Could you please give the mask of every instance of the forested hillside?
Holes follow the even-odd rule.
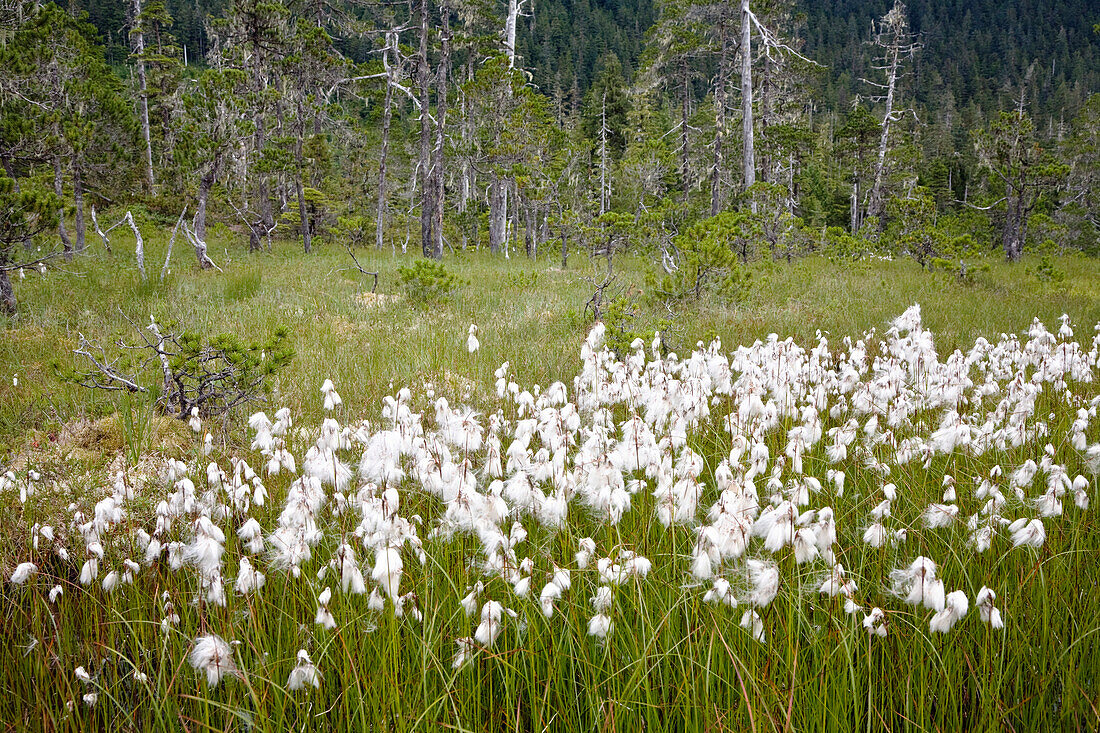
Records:
[[[280,238],[297,239],[308,252],[316,243],[367,245],[440,257],[444,251],[486,245],[492,252],[584,252],[608,257],[629,250],[654,262],[653,293],[670,301],[697,300],[709,291],[735,300],[752,263],[826,251],[842,256],[908,255],[925,266],[972,276],[970,260],[996,249],[1014,261],[1025,251],[1095,250],[1100,156],[1096,12],[1085,0],[947,3],[640,0],[370,3],[365,0],[203,0],[130,0],[123,4],[82,1],[64,7],[17,3],[2,51],[0,150],[14,207],[29,213],[11,219],[0,280],[26,262],[34,237],[70,258],[99,226],[91,208],[140,207],[194,245],[204,268],[207,227],[230,227],[255,251]],[[8,308],[17,301],[5,284]]]

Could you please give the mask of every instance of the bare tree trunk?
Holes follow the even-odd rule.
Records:
[[[489,188],[489,236],[490,252],[494,254],[499,253],[504,242],[506,226],[507,208],[507,195],[505,183],[496,172],[492,172]]]
[[[397,33],[390,30],[387,34],[387,45],[383,52],[383,63],[386,73],[386,87],[383,106],[382,135],[379,165],[378,196],[376,219],[376,246],[381,249],[384,243],[384,225],[386,209],[386,178],[390,128],[392,120],[393,92],[393,72],[390,67],[388,56],[391,49],[396,51],[397,43]]]
[[[891,58],[887,85],[886,104],[885,114],[882,125],[882,131],[878,148],[873,182],[869,197],[867,212],[868,217],[881,217],[882,201],[882,186],[889,135],[894,113],[894,102],[899,63],[899,50],[896,46],[891,49]]]
[[[73,246],[65,225],[65,217],[64,206],[59,210],[58,227],[58,233],[63,245],[66,260],[71,261],[73,256]],[[63,197],[62,172],[62,168],[61,161],[59,156],[54,156],[54,185],[55,193],[59,198]]]
[[[422,253],[425,258],[434,258],[434,190],[430,165],[431,161],[430,78],[428,59],[428,0],[420,0],[420,32],[418,62],[418,78],[420,97],[420,119],[419,170],[421,193],[421,219]]]
[[[296,103],[296,114],[295,167],[295,189],[298,202],[300,221],[300,229],[303,239],[304,252],[311,253],[311,230],[308,210],[306,204],[303,181],[304,169],[303,155],[304,121],[304,106],[301,93],[298,93]]]
[[[690,79],[687,61],[681,60],[681,110],[680,133],[680,166],[682,189],[682,199],[685,203],[689,197],[691,186],[689,164],[689,136],[690,86]]]
[[[206,211],[209,194],[214,181],[214,169],[213,168],[204,174],[200,180],[198,191],[198,198],[196,212],[193,221],[194,232],[197,238],[203,241],[206,239]]]
[[[445,128],[448,109],[447,102],[448,87],[450,72],[450,29],[449,18],[450,10],[445,2],[441,2],[441,54],[437,71],[436,85],[436,135],[432,166],[434,233],[433,246],[435,259],[441,259],[443,252],[444,174],[445,162]]]
[[[135,246],[135,257],[137,266],[143,281],[147,279],[144,258],[144,242],[142,236],[130,211],[127,211],[126,220],[129,224],[135,236],[136,243]]]
[[[726,121],[727,89],[729,81],[729,36],[724,17],[719,20],[720,52],[718,73],[716,78],[715,99],[715,134],[711,188],[711,216],[717,215],[723,207],[724,199],[722,187],[724,168],[724,141],[726,133]]]
[[[1010,186],[1006,202],[1005,221],[1002,238],[1006,259],[1011,262],[1019,262],[1022,252],[1024,218],[1023,193],[1013,190]]]
[[[140,18],[141,12],[141,0],[133,0],[134,25],[133,30],[134,54],[136,58],[139,84],[140,114],[143,140],[145,145],[144,156],[146,182],[150,195],[155,193],[155,184],[152,160],[151,139],[148,106],[148,94],[145,63],[144,58],[144,37]]]
[[[860,194],[860,188],[858,175],[858,171],[853,182],[850,205],[850,225],[851,233],[854,234],[860,229],[860,206],[859,202]]]
[[[773,77],[775,70],[775,65],[770,55],[765,55],[764,62],[764,71],[761,81],[761,103],[760,126],[762,139],[767,140],[767,130],[772,121],[774,110],[774,88]],[[765,148],[761,156],[761,177],[764,182],[773,182],[776,178],[772,159],[768,152],[768,147],[765,143]]]
[[[607,212],[609,208],[608,153],[608,130],[606,120],[606,92],[602,96],[601,119],[601,124],[599,138],[600,186],[599,207],[599,214],[601,215]]]
[[[255,96],[253,115],[254,130],[253,141],[254,153],[257,158],[261,156],[266,145],[266,134],[264,112],[262,101],[264,88],[263,79],[263,68],[258,51],[260,44],[259,39],[254,39],[252,64],[253,68],[253,92]],[[274,220],[270,197],[270,189],[268,177],[265,172],[259,171],[253,191],[257,211],[264,229],[270,232],[274,227]],[[255,227],[249,227],[254,231],[250,237],[250,251],[258,251],[262,249],[262,241],[255,232]]]
[[[509,0],[508,5],[508,13],[506,17],[505,28],[505,50],[509,63],[509,68],[514,68],[515,63],[516,29],[519,4],[516,0]]]
[[[741,84],[743,119],[743,183],[746,190],[755,184],[755,161],[754,144],[752,66],[751,37],[751,13],[749,7],[749,0],[741,0]]]
[[[560,228],[562,262],[561,266],[563,270],[567,268],[568,256],[568,242],[564,222],[562,221]]]
[[[17,312],[17,302],[14,294],[14,290],[7,270],[0,269],[0,309],[6,316],[14,316]]]
[[[536,225],[536,212],[535,207],[528,202],[526,207],[526,221],[524,235],[525,248],[527,256],[531,259],[535,259],[537,254]]]
[[[169,271],[170,262],[173,250],[174,241],[180,227],[183,223],[186,212],[187,205],[185,205],[180,215],[169,239],[165,260],[160,274],[159,281],[163,282]],[[94,207],[93,209],[93,218],[94,216]]]
[[[84,216],[84,194],[82,174],[82,166],[74,159],[72,166],[73,176],[75,248],[78,253],[82,253],[85,248],[85,240],[86,228]]]

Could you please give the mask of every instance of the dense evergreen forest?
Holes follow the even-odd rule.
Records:
[[[629,249],[654,261],[653,291],[668,299],[696,299],[707,289],[735,299],[745,264],[823,251],[840,256],[912,256],[924,266],[969,275],[972,258],[999,249],[1011,261],[1027,250],[1097,250],[1100,171],[1100,13],[1086,0],[941,1],[643,0],[423,0],[389,4],[357,0],[129,0],[125,3],[73,0],[63,6],[18,1],[4,12],[0,58],[0,157],[3,162],[0,287],[7,310],[17,307],[8,272],[80,252],[102,227],[95,210],[131,210],[179,232],[205,268],[207,230],[224,226],[261,251],[275,238],[298,238],[306,251],[320,243],[420,251],[429,258],[470,246],[537,256],[549,248],[565,262],[572,251],[607,257]]]

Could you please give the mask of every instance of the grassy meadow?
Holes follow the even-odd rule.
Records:
[[[755,481],[761,504],[819,511],[795,527],[823,526],[825,505],[836,519],[836,543],[808,562],[753,538],[743,556],[722,558],[708,576],[698,569],[701,531],[727,483],[747,491],[741,466],[724,480],[734,442],[722,420],[741,409],[737,394],[709,393],[709,413],[678,428],[657,421],[652,428],[670,467],[622,469],[630,508],[612,522],[580,484],[562,524],[546,521],[503,488],[511,512],[487,530],[455,531],[450,489],[426,489],[420,453],[476,474],[477,491],[492,495],[488,435],[507,449],[526,414],[518,394],[563,382],[573,405],[588,379],[611,379],[615,361],[582,351],[593,322],[584,307],[605,267],[581,254],[501,258],[482,252],[447,253],[443,264],[464,282],[448,300],[427,306],[409,301],[397,275],[415,256],[357,250],[362,268],[380,272],[376,293],[342,248],[327,245],[307,256],[292,242],[276,242],[272,253],[246,254],[243,240],[224,230],[210,237],[210,253],[222,272],[198,271],[191,252],[177,241],[169,275],[158,280],[168,235],[146,226],[146,283],[133,265],[132,239],[117,235],[110,256],[90,237],[87,255],[14,282],[21,312],[0,330],[0,463],[14,474],[0,493],[0,609],[0,726],[15,730],[560,730],[1079,730],[1100,728],[1100,528],[1075,497],[1098,490],[1085,447],[1097,445],[1096,384],[1082,379],[1039,381],[1021,445],[928,450],[918,461],[893,461],[900,439],[919,435],[930,446],[947,409],[930,390],[891,430],[860,430],[850,455],[833,461],[825,437],[792,458],[789,431],[817,418],[784,412],[748,439],[771,450]],[[896,317],[917,303],[940,359],[1012,333],[1024,344],[1036,317],[1054,334],[1067,313],[1082,353],[1090,350],[1100,316],[1100,262],[1078,257],[1054,258],[1060,278],[1040,280],[1033,261],[1011,266],[996,260],[970,284],[904,260],[836,261],[813,255],[794,264],[756,265],[747,298],[733,305],[704,300],[673,313],[646,298],[646,262],[620,256],[615,287],[634,305],[623,326],[649,341],[664,322],[666,345],[686,361],[697,343],[720,337],[723,355],[775,333],[809,352],[825,334],[831,350],[849,355],[862,335],[873,358]],[[134,338],[152,314],[165,330],[234,333],[247,341],[288,326],[296,356],[274,379],[271,401],[202,423],[213,439],[210,454],[185,422],[160,418],[148,396],[91,391],[60,376],[85,365],[73,353],[81,335],[104,346]],[[165,477],[168,458],[184,461],[196,498],[160,536],[186,559],[207,518],[223,532],[216,575],[197,571],[201,560],[142,562],[164,498],[185,489]],[[908,605],[891,586],[891,572],[931,557],[947,590],[963,590],[970,609],[947,634],[929,631],[934,609]],[[275,558],[270,536],[286,525],[297,476],[336,470],[319,500],[311,555],[288,566]],[[366,480],[360,460],[374,433],[400,423],[382,404],[404,387],[426,441],[408,440],[402,450],[403,479]],[[586,464],[642,406],[624,399],[577,409],[580,422],[562,460],[588,479]],[[248,415],[290,409],[284,447],[298,457],[296,471],[267,475]],[[957,400],[959,414],[990,415],[1019,373],[1023,385],[1042,368],[1009,359],[994,367],[999,391]],[[699,487],[691,521],[658,522],[662,475]],[[1036,517],[1048,476],[1052,492],[1064,472],[1057,513],[1043,509],[1044,542],[1016,542],[1008,520]],[[257,471],[269,495],[264,505],[227,499],[238,455]],[[432,437],[454,416],[478,424],[478,445],[435,450]],[[343,545],[353,545],[373,599],[349,591],[336,556]],[[323,419],[361,430],[319,452],[329,469],[307,467],[307,452],[326,440]],[[860,611],[818,589],[838,562],[859,587],[847,596]],[[206,635],[226,640],[230,653],[213,675],[193,657]],[[991,548],[977,552],[966,517],[1004,517]],[[374,558],[397,546],[404,561],[399,603]],[[267,576],[262,590],[234,592],[239,559],[248,556]],[[994,589],[1004,630],[982,623],[976,598],[983,585]],[[891,539],[875,547],[864,535],[884,496]],[[762,593],[750,557],[779,572],[774,599],[748,601]],[[236,530],[253,517],[269,539],[265,551],[252,553]],[[939,502],[959,507],[950,526],[928,526],[926,510]],[[703,599],[723,577],[739,600],[736,608]],[[557,583],[550,617],[539,599],[559,568],[570,569],[570,584]],[[507,360],[517,391],[498,397],[495,371]],[[344,403],[326,412],[320,388],[330,378]],[[293,690],[295,673],[315,665],[319,685]],[[822,429],[842,428],[850,414],[820,409]],[[867,632],[871,608],[886,611],[886,636]],[[1010,477],[1031,459],[1039,466],[1035,486]],[[386,487],[400,491],[400,512],[377,508]],[[614,572],[637,555],[653,563],[648,572]],[[986,479],[1004,490],[1003,507],[977,490]],[[107,571],[125,574],[131,557],[141,569],[105,590]],[[806,501],[791,499],[807,476],[821,484]],[[95,543],[101,555],[93,582],[81,578]],[[607,634],[593,633],[593,610],[614,622]],[[342,490],[335,464],[361,470]],[[582,537],[594,541],[591,563],[577,560]],[[10,580],[24,561],[38,571],[23,583]],[[702,459],[698,470],[671,468],[686,454]],[[466,351],[469,324],[478,325],[479,351]],[[519,462],[539,460],[537,433]],[[958,499],[945,499],[945,475],[957,485]],[[144,374],[150,388],[159,380],[155,363]],[[474,652],[456,667],[456,645]],[[226,584],[222,603],[210,583]],[[1076,424],[1091,406],[1092,425]]]

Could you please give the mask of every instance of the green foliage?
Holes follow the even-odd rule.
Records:
[[[636,314],[635,303],[636,297],[632,294],[622,294],[610,300],[603,308],[601,314],[602,321],[605,326],[605,346],[621,360],[631,352],[631,343],[644,336],[634,329]]]
[[[978,276],[989,272],[991,268],[988,262],[968,262],[962,259],[948,259],[936,256],[929,263],[929,269],[951,273],[960,284],[969,286],[978,283]]]
[[[290,331],[281,326],[275,328],[263,342],[246,343],[235,335],[225,333],[206,338],[194,332],[185,332],[175,339],[176,351],[167,359],[173,380],[161,395],[161,406],[185,419],[195,407],[201,415],[220,415],[241,404],[261,399],[271,393],[270,379],[288,365],[296,354],[290,343]]]
[[[339,216],[332,232],[337,241],[352,247],[357,247],[366,245],[370,236],[373,234],[374,224],[373,220],[364,216]]]
[[[716,216],[697,222],[672,240],[679,254],[678,268],[660,278],[654,276],[649,280],[654,293],[659,298],[667,301],[700,300],[704,294],[711,293],[723,300],[736,301],[744,297],[748,284],[748,278],[731,246],[734,241],[744,237],[743,229],[746,219],[744,213],[724,212]]]
[[[819,244],[821,250],[831,261],[838,262],[859,261],[868,258],[876,253],[877,247],[874,242],[864,238],[858,233],[854,235],[841,227],[831,226],[823,229],[820,235]]]
[[[1039,263],[1033,268],[1028,268],[1029,273],[1031,274],[1042,284],[1050,286],[1057,286],[1063,283],[1066,278],[1066,273],[1057,267],[1049,255],[1043,255],[1040,259]]]
[[[521,271],[505,275],[502,281],[503,287],[520,291],[533,289],[537,284],[539,279],[539,275],[538,271],[533,270],[528,272]]]
[[[15,181],[0,175],[0,264],[8,264],[13,261],[14,251],[13,245],[32,238],[56,225],[61,201],[51,192],[34,188],[15,191]]]
[[[399,280],[409,302],[422,306],[427,306],[445,301],[463,282],[448,270],[441,262],[425,259],[418,259],[410,266],[398,266]]]
[[[911,194],[903,198],[894,198],[888,204],[889,218],[894,223],[889,231],[897,252],[913,257],[923,267],[928,267],[934,259],[942,260],[953,260],[976,253],[973,238],[968,234],[954,235],[938,225],[937,214],[934,201],[925,188],[917,187]]]

